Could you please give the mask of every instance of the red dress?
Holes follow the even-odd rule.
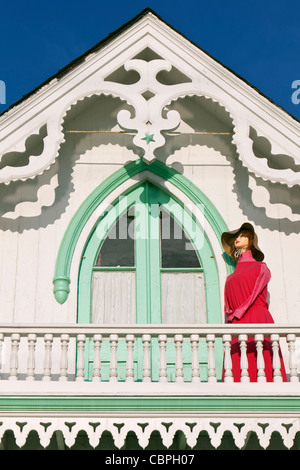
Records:
[[[267,285],[271,277],[270,271],[265,263],[254,260],[251,252],[244,252],[241,257],[233,273],[227,277],[225,285],[225,312],[228,323],[275,323],[268,309],[267,296]],[[253,337],[249,337],[247,343],[248,372],[251,382],[257,382],[256,348],[256,344]],[[240,346],[237,337],[233,337],[231,345],[232,371],[235,383],[240,381]],[[263,344],[263,353],[265,364],[265,371],[267,382],[273,382],[272,351],[271,343],[269,338],[265,338]],[[283,360],[280,351],[281,371],[283,381],[287,381]]]

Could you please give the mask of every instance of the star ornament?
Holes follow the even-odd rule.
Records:
[[[150,134],[146,133],[144,138],[141,139],[144,140],[147,142],[148,145],[150,142],[155,142],[154,137],[153,139],[154,134],[148,135]]]

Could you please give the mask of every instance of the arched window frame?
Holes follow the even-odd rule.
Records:
[[[221,247],[220,239],[223,231],[228,231],[227,225],[218,211],[212,203],[199,188],[184,176],[172,168],[158,161],[148,164],[139,159],[131,162],[115,172],[95,189],[79,208],[70,222],[63,237],[59,250],[57,258],[53,282],[54,286],[54,294],[57,301],[62,304],[67,300],[70,290],[70,274],[73,257],[77,244],[83,230],[89,219],[99,206],[107,197],[110,194],[125,182],[141,173],[146,171],[156,176],[169,183],[186,195],[193,204],[202,204],[204,211],[204,217],[206,221],[212,229]],[[224,255],[224,260],[226,267],[227,274],[233,272],[234,266],[228,256]],[[220,312],[220,308],[218,314],[219,321],[221,321]],[[224,251],[220,249],[220,254]],[[74,288],[77,290],[77,284]]]
[[[158,199],[152,202],[157,203],[169,213],[183,229],[191,240],[198,255],[203,271],[205,279],[207,323],[220,323],[221,319],[220,311],[219,284],[218,273],[212,248],[207,235],[203,230],[199,222],[177,198],[158,188]],[[107,234],[117,221],[136,201],[144,191],[147,180],[143,180],[133,188],[129,188],[110,208],[108,212],[104,214],[90,236],[85,247],[79,272],[78,289],[78,323],[89,323],[91,316],[91,306],[92,274],[97,254]],[[142,246],[142,257],[137,266],[137,284],[136,291],[137,307],[139,315],[138,323],[160,323],[161,319],[160,283],[155,268],[148,276],[148,282],[142,278],[146,275],[144,267],[147,257],[145,241],[141,240]],[[145,299],[150,300],[150,293],[145,291],[151,290],[149,283],[155,286],[155,295],[151,296],[151,308],[156,314],[150,313],[150,308],[146,304]]]

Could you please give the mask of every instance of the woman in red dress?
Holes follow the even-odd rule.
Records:
[[[221,239],[225,252],[231,256],[237,263],[234,273],[228,276],[225,285],[225,312],[227,323],[275,323],[268,309],[267,296],[267,285],[271,277],[270,271],[267,266],[263,261],[264,255],[257,245],[257,236],[251,223],[244,223],[240,228],[231,232],[223,232]],[[247,343],[248,374],[251,382],[257,382],[257,366],[256,361],[257,357],[256,344],[253,337],[249,337]],[[233,337],[231,345],[232,370],[234,381],[239,383],[241,370],[240,367],[240,349],[238,337]],[[271,343],[269,338],[265,338],[263,344],[263,353],[265,364],[265,373],[267,382],[273,382],[273,377],[272,356],[273,356]],[[281,372],[283,381],[287,381],[286,374],[281,354],[280,352],[281,368]]]

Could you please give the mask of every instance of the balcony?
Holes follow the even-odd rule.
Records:
[[[213,447],[218,449],[225,434],[230,432],[236,447],[245,448],[250,435],[255,433],[261,447],[268,448],[273,431],[279,433],[286,448],[292,448],[300,435],[299,335],[300,325],[247,324],[239,325],[152,325],[102,326],[77,324],[56,326],[40,325],[0,325],[1,354],[0,437],[8,430],[14,433],[17,447],[24,446],[31,430],[38,433],[40,445],[47,448],[53,435],[60,435],[65,446],[72,447],[80,432],[85,432],[90,446],[97,448],[104,432],[110,432],[115,448],[125,448],[129,433],[134,433],[141,448],[148,448],[152,433],[158,432],[165,448],[172,447],[177,432],[182,436],[183,448],[196,448],[200,433],[206,432]],[[241,382],[233,382],[230,349],[231,338],[238,336],[241,352]],[[257,382],[249,382],[246,343],[248,337],[254,337],[257,350]],[[263,337],[270,337],[273,351],[273,382],[266,382],[262,351]],[[280,370],[279,345],[282,351],[289,381],[283,383]],[[225,379],[221,381],[223,366]]]

